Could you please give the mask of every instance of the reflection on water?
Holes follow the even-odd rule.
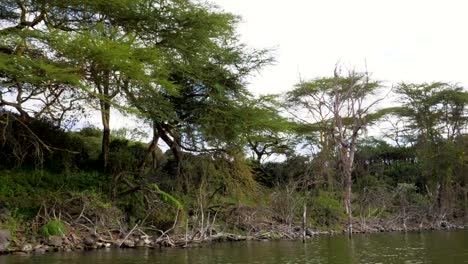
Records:
[[[162,263],[187,264],[206,263],[262,263],[269,264],[284,263],[288,264],[299,263],[443,263],[468,263],[468,230],[460,230],[456,231],[440,231],[416,233],[388,233],[369,235],[355,235],[351,240],[345,236],[317,237],[304,244],[298,242],[284,241],[262,242],[261,241],[224,243],[189,249],[162,249],[158,250],[138,249],[119,250],[115,249],[66,253],[55,253],[43,255],[15,256],[0,256],[0,264],[26,263],[47,264],[95,263],[99,264]]]

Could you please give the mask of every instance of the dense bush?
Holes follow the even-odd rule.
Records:
[[[335,228],[339,227],[341,222],[345,217],[344,213],[344,209],[341,201],[336,198],[336,194],[331,192],[320,191],[317,197],[311,197],[310,204],[311,211],[310,216],[314,225],[320,228]]]

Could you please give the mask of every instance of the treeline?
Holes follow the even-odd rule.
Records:
[[[309,209],[309,224],[315,227],[347,227],[351,233],[357,220],[361,229],[372,220],[397,225],[418,224],[437,226],[468,220],[468,135],[468,93],[465,88],[448,83],[398,84],[391,90],[365,73],[335,69],[333,76],[302,81],[286,94],[255,97],[246,89],[246,78],[274,60],[268,50],[252,50],[239,42],[235,31],[239,18],[212,5],[185,0],[39,1],[7,1],[0,6],[0,151],[0,214],[9,215],[0,219],[2,225],[35,220],[39,226],[57,218],[99,226],[119,225],[121,229],[136,223],[169,228],[174,220],[181,221],[180,211],[193,226],[220,218],[234,228],[255,230],[266,220],[291,226]],[[130,130],[111,131],[112,109],[137,118],[146,129],[150,143],[131,140]],[[77,122],[81,123],[96,108],[100,114],[103,129],[91,127],[76,129]],[[367,131],[381,128],[380,138],[368,137]],[[262,217],[252,218],[247,208],[256,208]],[[168,151],[161,151],[158,143],[164,143]]]

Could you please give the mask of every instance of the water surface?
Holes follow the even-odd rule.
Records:
[[[54,253],[42,255],[16,256],[0,256],[0,264],[28,263],[41,264],[68,264],[72,263],[99,264],[117,264],[168,263],[179,264],[224,263],[228,264],[253,263],[271,264],[284,263],[292,264],[297,263],[439,263],[443,264],[456,263],[468,263],[468,230],[458,230],[456,231],[439,231],[416,233],[385,233],[369,235],[355,235],[351,240],[344,236],[322,236],[313,238],[306,243],[287,241],[275,241],[261,242],[257,241],[222,243],[205,246],[201,248],[179,249],[108,249],[92,251],[61,253]]]

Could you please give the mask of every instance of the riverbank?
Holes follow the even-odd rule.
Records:
[[[21,255],[32,254],[42,254],[52,252],[67,252],[85,250],[97,250],[107,248],[156,248],[173,247],[184,248],[197,247],[213,243],[240,241],[294,240],[300,240],[304,239],[304,233],[306,241],[316,236],[325,236],[346,234],[345,229],[343,231],[331,230],[320,230],[308,228],[303,232],[302,228],[295,226],[293,227],[284,225],[272,227],[267,230],[261,230],[244,235],[226,232],[217,233],[214,229],[208,230],[202,233],[170,235],[170,230],[165,231],[158,235],[149,235],[142,231],[149,228],[140,228],[136,226],[129,232],[125,236],[108,232],[107,236],[96,232],[74,232],[80,228],[74,227],[70,227],[70,231],[67,235],[59,236],[51,236],[45,239],[27,239],[23,236],[13,236],[8,230],[0,230],[0,246],[4,248],[0,251],[0,255],[11,254]],[[364,226],[356,221],[353,234],[364,234],[394,232],[419,232],[433,230],[442,230],[465,229],[466,226],[459,224],[445,223],[441,226],[421,226],[411,225],[404,228],[403,226],[390,228],[386,226],[375,223],[366,223]]]
[[[177,193],[173,196],[163,191],[156,185],[151,189],[114,199],[105,194],[113,191],[105,189],[92,189],[96,186],[108,187],[105,183],[106,176],[101,174],[71,174],[63,175],[20,170],[0,173],[3,197],[0,201],[0,254],[39,254],[48,252],[86,250],[115,247],[122,248],[146,247],[151,248],[174,247],[196,247],[204,244],[227,241],[266,240],[302,240],[304,234],[302,226],[303,216],[304,193],[291,193],[283,188],[264,189],[248,197],[232,193],[220,193],[219,189],[214,190],[193,192],[189,194]],[[363,202],[356,201],[356,212],[354,216],[353,233],[374,233],[381,232],[430,230],[462,227],[466,222],[465,215],[458,210],[448,213],[438,214],[424,203],[416,203],[411,207],[393,200],[389,200],[386,207],[362,207]],[[323,235],[343,234],[346,226],[346,220],[343,214],[343,209],[336,193],[328,192],[320,192],[307,200],[306,238]],[[88,185],[93,180],[96,184]]]
[[[410,232],[406,233],[397,232],[366,235],[355,235],[351,241],[346,235],[318,236],[303,243],[299,241],[284,240],[266,241],[251,241],[214,243],[192,248],[169,248],[157,249],[141,248],[127,249],[109,248],[97,250],[78,250],[70,252],[64,252],[41,254],[4,255],[0,257],[0,263],[10,264],[21,263],[48,264],[79,263],[124,264],[139,264],[143,263],[162,264],[193,264],[220,263],[243,264],[247,263],[268,264],[299,263],[409,263],[464,263],[468,254],[468,229],[462,230]]]

